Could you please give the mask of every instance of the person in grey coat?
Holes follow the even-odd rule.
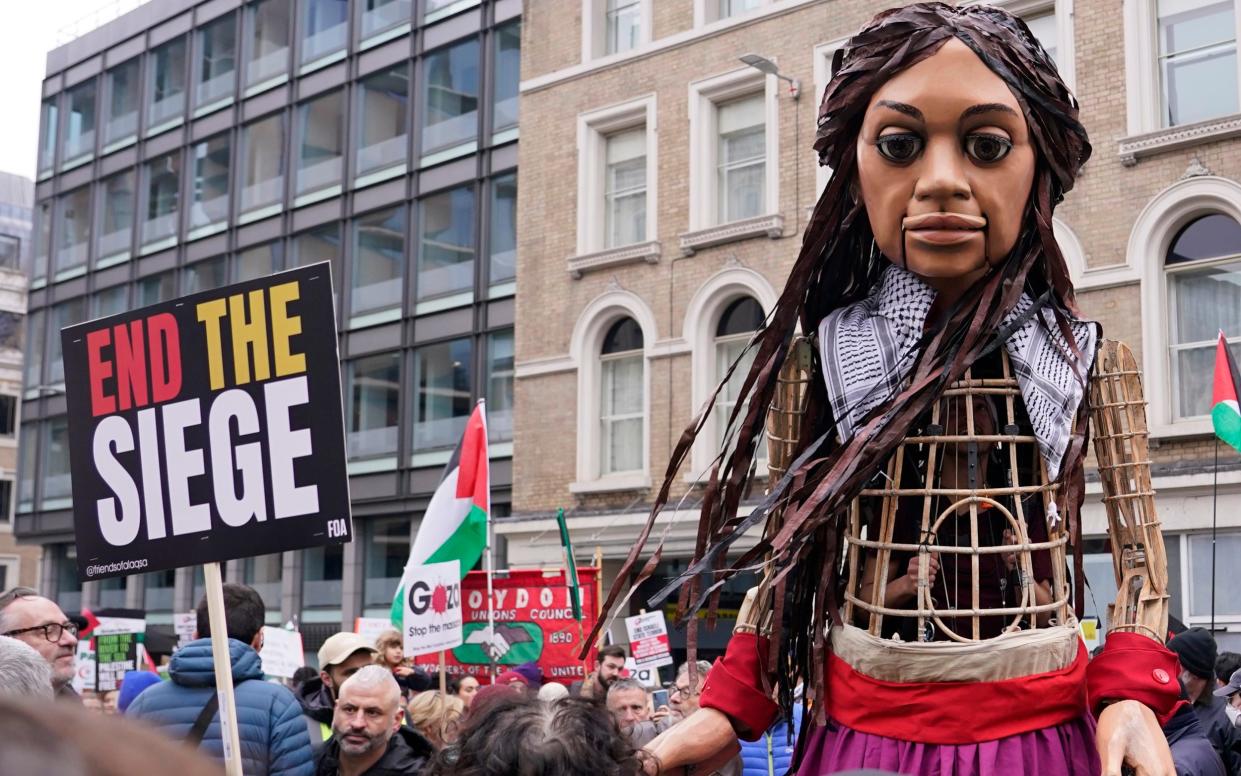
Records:
[[[313,776],[315,765],[300,703],[287,688],[264,681],[260,656],[265,607],[257,592],[245,585],[225,584],[223,588],[242,765],[247,776]],[[171,681],[146,689],[130,706],[126,715],[146,722],[175,739],[185,740],[216,694],[216,682],[205,598],[197,607],[197,638],[174,653],[170,667]],[[219,710],[214,711],[200,734],[200,750],[222,762],[224,755]]]

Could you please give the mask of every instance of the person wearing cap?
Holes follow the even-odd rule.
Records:
[[[1241,668],[1237,668],[1230,676],[1228,682],[1214,691],[1214,696],[1225,699],[1227,705],[1225,710],[1234,727],[1241,728]]]
[[[1214,694],[1217,651],[1215,639],[1207,629],[1196,627],[1177,634],[1166,646],[1177,655],[1181,669],[1180,679],[1185,692],[1185,698],[1190,702],[1208,741],[1219,755],[1228,776],[1241,776],[1241,739],[1225,711],[1228,702]]]
[[[349,632],[339,632],[329,637],[318,650],[319,676],[306,680],[296,691],[309,730],[312,749],[318,754],[332,734],[332,721],[338,690],[345,681],[363,667],[373,663],[378,651],[372,643],[357,633]]]

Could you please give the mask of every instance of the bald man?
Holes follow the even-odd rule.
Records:
[[[341,684],[337,692],[332,723],[333,737],[320,753],[315,776],[383,776],[420,773],[435,751],[429,741],[404,723],[405,711],[401,703],[400,688],[390,671],[379,665],[370,665],[360,669]]]
[[[78,699],[71,685],[76,672],[77,624],[69,619],[56,603],[42,596],[32,588],[16,587],[0,595],[0,635],[12,637],[27,644],[42,656],[51,669],[51,687],[57,697]]]

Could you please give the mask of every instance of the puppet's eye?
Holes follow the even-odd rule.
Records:
[[[976,161],[985,164],[995,163],[1003,159],[1012,150],[1013,144],[1006,138],[993,134],[981,134],[969,134],[965,140],[965,149],[968,155]]]
[[[922,149],[923,141],[918,135],[908,133],[884,135],[880,136],[875,143],[880,154],[890,161],[897,163],[906,163],[912,161]]]

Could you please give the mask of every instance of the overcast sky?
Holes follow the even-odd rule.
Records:
[[[110,0],[0,0],[3,4],[3,14],[0,23],[0,170],[33,178],[35,174],[38,139],[41,82],[45,73],[47,51],[55,47],[60,30],[96,13],[105,13],[112,7],[131,8],[135,2]]]

